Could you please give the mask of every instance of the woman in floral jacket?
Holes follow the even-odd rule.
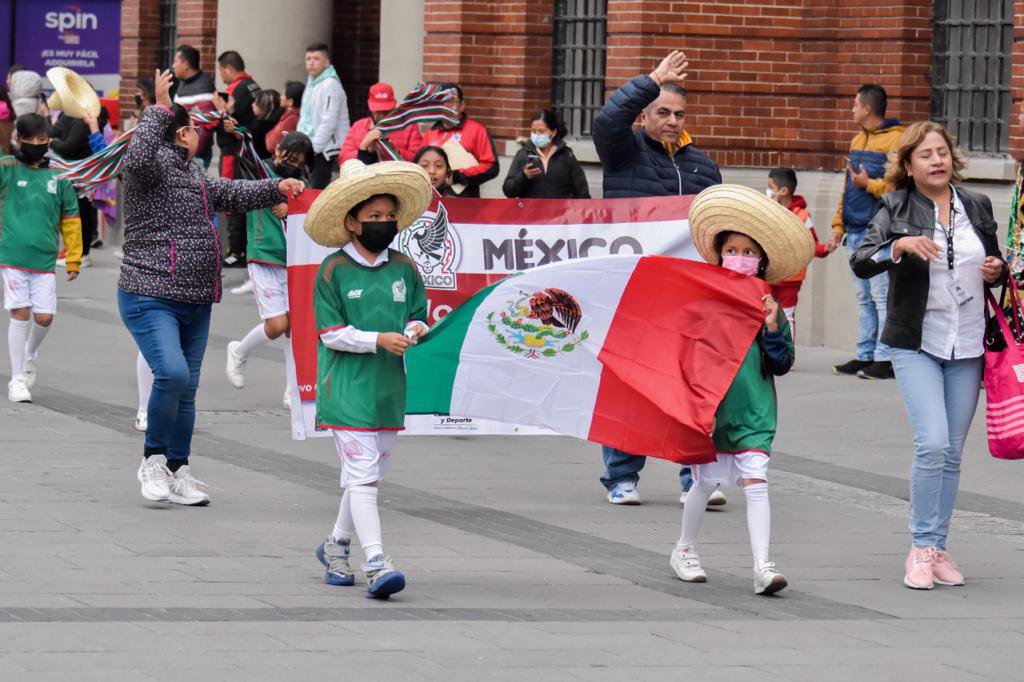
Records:
[[[243,213],[284,203],[289,192],[300,193],[305,187],[298,179],[241,181],[209,177],[193,160],[199,141],[198,130],[183,107],[172,104],[169,94],[171,73],[156,73],[156,105],[146,110],[125,154],[122,170],[125,201],[125,226],[124,257],[118,284],[118,301],[121,317],[153,372],[154,384],[149,403],[144,455],[138,474],[144,499],[190,505],[207,505],[210,497],[197,487],[202,484],[191,476],[188,460],[195,417],[195,396],[208,336],[212,304],[221,298],[220,240],[212,219],[217,211]]]

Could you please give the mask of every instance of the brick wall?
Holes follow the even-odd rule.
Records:
[[[512,0],[492,2],[439,0],[426,0],[423,69],[426,81],[456,81],[463,89],[469,114],[484,123],[496,138],[512,138],[525,133],[531,112],[550,103],[552,46],[551,37],[551,17],[553,3],[549,0]]]
[[[131,111],[135,110],[134,97],[139,79],[143,77],[152,77],[158,61],[159,27],[159,0],[122,0],[121,27],[120,66],[121,71],[120,102],[122,116]]]
[[[177,14],[177,38],[176,45],[189,44],[200,51],[200,68],[215,77],[216,73],[216,47],[218,4],[217,0],[179,0]]]
[[[379,80],[380,22],[380,0],[334,0],[334,26],[332,44],[333,63],[342,81],[347,97],[350,119],[354,121],[368,115],[367,102],[369,87]],[[404,93],[395,93],[399,98]]]
[[[1014,38],[1011,84],[1011,95],[1014,102],[1020,104],[1024,97],[1024,0],[1016,0],[1015,5]],[[1011,135],[1010,142],[1012,155],[1018,159],[1024,158],[1024,131],[1017,124],[1017,106],[1013,107],[1011,114]]]

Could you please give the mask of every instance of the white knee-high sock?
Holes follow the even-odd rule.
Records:
[[[138,411],[143,412],[148,411],[148,404],[154,381],[153,374],[151,369],[141,352],[137,353],[137,380],[139,401],[138,406]]]
[[[767,483],[759,483],[744,487],[747,505],[747,522],[752,554],[755,568],[762,563],[768,561],[769,553],[771,518]]]
[[[12,318],[9,320],[8,341],[12,378],[24,374],[24,363],[26,346],[30,330],[31,321],[27,320],[16,320]]]
[[[26,357],[30,359],[35,360],[38,354],[39,349],[49,330],[52,325],[48,326],[42,326],[36,323],[34,319],[30,322],[30,329],[26,346],[25,353]]]
[[[351,496],[349,491],[346,487],[340,502],[338,515],[331,536],[331,541],[337,543],[348,543],[355,531],[351,509]]]
[[[717,483],[695,482],[687,494],[682,517],[682,532],[676,547],[695,546],[699,534],[701,522],[706,510],[707,503],[713,491],[717,488]]]
[[[254,350],[258,347],[271,342],[271,339],[266,335],[264,323],[262,322],[252,329],[240,342],[234,352],[241,357],[246,357]]]
[[[383,553],[381,526],[377,503],[378,499],[378,488],[370,485],[359,485],[348,488],[346,492],[350,497],[351,514],[354,528],[367,559]]]

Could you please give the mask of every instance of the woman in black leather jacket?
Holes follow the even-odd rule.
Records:
[[[906,562],[904,584],[914,589],[931,589],[934,584],[963,585],[965,579],[945,550],[950,521],[959,484],[960,466],[965,439],[976,409],[983,367],[985,316],[985,288],[1004,281],[1007,269],[999,250],[991,203],[986,196],[958,187],[964,165],[963,157],[942,125],[928,121],[907,127],[888,163],[886,181],[896,189],[882,197],[882,205],[872,221],[865,243],[850,258],[855,275],[866,279],[884,271],[890,274],[887,316],[882,341],[892,347],[893,368],[915,436],[915,450],[910,485],[912,548]]]

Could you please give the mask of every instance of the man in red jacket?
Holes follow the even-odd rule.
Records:
[[[444,84],[443,88],[455,89],[458,98],[447,103],[460,117],[460,123],[453,127],[441,122],[436,123],[425,135],[426,145],[441,147],[452,137],[477,160],[478,164],[453,171],[453,186],[464,185],[465,189],[458,196],[480,198],[480,185],[498,176],[500,170],[495,147],[485,127],[465,114],[462,89],[457,84]]]
[[[357,158],[365,164],[375,163],[379,160],[377,142],[383,135],[374,125],[397,107],[392,85],[379,81],[370,88],[368,99],[369,116],[358,120],[352,124],[343,143],[339,157],[339,164]],[[387,134],[386,138],[405,161],[412,161],[416,153],[423,145],[423,137],[417,125],[413,124],[400,130]]]

